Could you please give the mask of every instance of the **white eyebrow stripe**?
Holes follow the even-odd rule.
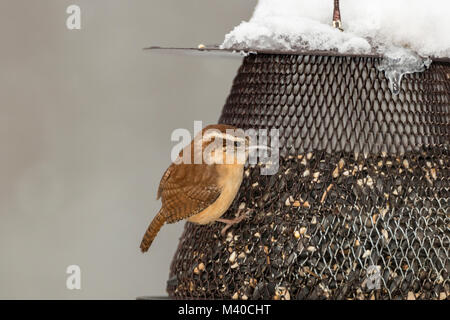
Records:
[[[209,132],[203,136],[203,140],[207,140],[208,141],[212,138],[220,138],[224,140],[237,141],[245,141],[245,138],[243,137],[236,136],[226,133],[219,132],[215,131],[210,131],[212,132]]]

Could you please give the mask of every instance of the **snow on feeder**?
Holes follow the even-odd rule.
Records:
[[[205,299],[447,299],[450,293],[449,269],[450,217],[449,209],[450,67],[448,35],[437,45],[416,35],[407,45],[409,49],[399,48],[406,40],[402,31],[358,29],[355,24],[362,21],[361,1],[343,1],[343,25],[340,21],[339,1],[334,1],[333,28],[320,22],[325,8],[331,17],[332,3],[327,2],[263,0],[259,2],[252,19],[233,30],[220,47],[202,47],[198,49],[157,49],[202,53],[244,53],[243,63],[236,76],[219,121],[244,129],[279,129],[279,171],[273,175],[260,175],[261,165],[248,166],[238,196],[224,217],[231,217],[240,210],[249,211],[249,218],[230,229],[224,238],[220,234],[221,224],[203,226],[187,223],[171,265],[167,289],[171,298]],[[310,14],[313,19],[297,17],[294,12]],[[346,20],[353,33],[336,29],[346,29]],[[381,40],[391,41],[388,47]],[[370,41],[359,35],[369,35]],[[352,20],[352,14],[361,18]]]

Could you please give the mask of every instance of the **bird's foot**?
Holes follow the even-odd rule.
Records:
[[[227,224],[222,228],[221,233],[222,234],[220,235],[225,236],[226,231],[232,226],[240,222],[246,218],[247,218],[247,214],[253,210],[249,210],[242,214],[241,215],[241,210],[239,210],[236,217],[233,219],[225,219],[221,218],[216,220],[216,221],[221,222]]]

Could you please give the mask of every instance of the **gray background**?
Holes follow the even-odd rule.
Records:
[[[171,143],[170,136],[174,128],[186,128],[193,131],[193,120],[203,120],[205,125],[217,121],[241,59],[149,54],[140,49],[149,45],[195,46],[200,43],[221,43],[225,34],[236,25],[250,17],[256,1],[228,0],[96,0],[65,1],[61,0],[1,0],[0,5],[0,147],[0,298],[36,298],[40,299],[115,298],[133,299],[141,295],[164,295],[169,266],[184,224],[168,225],[163,228],[149,252],[143,256],[138,249],[142,234],[161,204],[155,199],[158,183],[170,160]],[[71,3],[81,6],[82,30],[72,32],[66,28],[66,9]],[[66,290],[66,267],[72,264],[80,265],[82,272],[82,289]]]

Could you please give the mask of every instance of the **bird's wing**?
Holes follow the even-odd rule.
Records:
[[[164,189],[165,184],[169,177],[173,168],[173,165],[171,165],[165,172],[162,178],[161,179],[158,189],[157,194],[157,200],[161,198],[163,187]]]
[[[221,192],[221,188],[217,184],[217,175],[215,166],[203,164],[172,164],[166,172],[162,179],[158,193],[162,199],[162,204],[163,212],[167,222],[171,223],[188,218],[202,211],[212,204],[219,196]]]

